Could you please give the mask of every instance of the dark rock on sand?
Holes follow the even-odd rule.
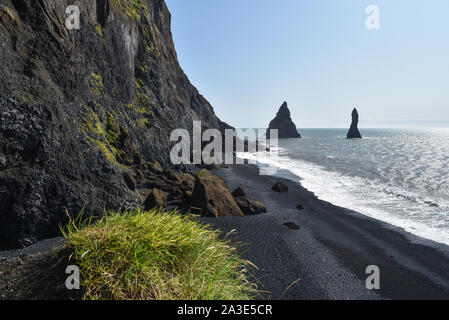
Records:
[[[238,197],[245,197],[246,195],[246,194],[242,187],[238,187],[232,192],[232,196],[235,198]]]
[[[201,120],[203,129],[214,128],[222,130],[230,127],[218,119],[212,107],[191,83],[179,65],[170,29],[171,17],[164,0],[142,0],[132,16],[124,10],[132,2],[107,0],[81,1],[82,28],[78,30],[68,30],[65,26],[67,1],[54,1],[0,0],[0,30],[2,38],[0,72],[0,249],[21,247],[60,234],[59,225],[67,222],[66,209],[74,216],[86,205],[85,213],[102,216],[104,208],[114,210],[124,206],[136,206],[141,204],[141,194],[136,189],[155,183],[163,185],[164,179],[147,178],[131,171],[139,170],[147,175],[146,162],[158,161],[164,168],[171,167],[170,154],[171,147],[170,134],[176,128],[192,129],[193,120]],[[123,170],[130,170],[130,176],[138,179],[136,187],[124,181]],[[150,168],[157,174],[162,173],[162,167],[155,162]]]
[[[350,139],[362,138],[358,128],[359,116],[358,112],[356,108],[354,108],[352,112],[352,122],[349,130],[347,134],[347,138]]]
[[[296,223],[292,222],[289,222],[282,224],[288,228],[289,229],[294,230],[298,230],[300,229],[300,225],[299,227]]]
[[[270,129],[278,129],[278,138],[301,138],[301,135],[297,132],[297,128],[291,119],[290,110],[288,109],[287,102],[284,102],[277,113],[276,117],[270,122],[269,127],[266,134],[267,138],[270,138]]]
[[[219,174],[233,187],[241,186],[245,190],[250,190],[263,200],[269,212],[278,213],[261,215],[248,219],[238,219],[227,217],[221,219],[205,218],[205,222],[227,234],[236,229],[235,235],[230,237],[237,242],[251,244],[242,251],[242,257],[258,266],[253,274],[258,280],[261,299],[309,300],[314,299],[328,300],[407,299],[449,299],[449,250],[448,246],[423,239],[380,221],[318,199],[313,193],[306,190],[295,182],[282,179],[290,188],[289,194],[281,196],[271,191],[270,187],[281,179],[273,176],[261,176],[257,167],[232,166],[229,170],[222,170]],[[367,277],[365,270],[367,265],[378,265],[381,271],[381,290],[366,290],[365,281]],[[316,209],[313,214],[301,214],[294,208],[301,203],[308,211],[312,208]],[[289,230],[283,223],[294,222],[301,230]],[[331,283],[337,283],[338,287],[332,287]],[[295,282],[300,276],[301,282]]]
[[[303,205],[297,205],[296,209],[299,210],[304,210],[305,209]]]
[[[220,177],[212,174],[203,168],[197,175],[194,190],[191,199],[191,207],[202,208],[202,216],[213,216],[217,217],[224,216],[244,216],[244,215],[231,194],[225,181]]]
[[[264,212],[268,212],[265,206],[262,202],[255,200],[249,198],[241,187],[237,187],[232,193],[232,197],[233,196],[237,204],[242,211],[245,215],[252,215],[259,214]]]
[[[267,210],[265,206],[262,202],[248,198],[247,196],[243,197],[236,197],[235,200],[237,204],[244,214],[245,215],[253,215],[267,212]]]
[[[149,210],[151,210],[155,208],[164,208],[166,205],[167,198],[167,194],[164,192],[156,188],[153,188],[149,195],[147,197],[144,203],[144,209],[148,211]]]
[[[187,213],[191,205],[191,199],[195,184],[195,177],[190,173],[185,173],[179,174],[173,170],[169,169],[163,169],[159,170],[159,164],[147,163],[143,165],[144,168],[142,173],[143,177],[137,176],[135,177],[141,179],[137,181],[138,188],[136,192],[147,194],[148,190],[152,190],[156,189],[163,193],[163,201],[156,201],[153,196],[157,194],[157,192],[153,195],[151,192],[145,201],[147,202],[141,205],[146,209],[151,209],[155,207],[160,207],[171,208],[176,207],[179,211]]]
[[[285,183],[281,182],[277,182],[271,189],[276,192],[280,193],[284,193],[288,192],[288,187]]]

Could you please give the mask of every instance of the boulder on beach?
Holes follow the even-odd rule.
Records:
[[[285,183],[281,182],[277,182],[271,189],[276,192],[280,193],[284,193],[288,192],[288,187]]]
[[[300,229],[300,225],[299,227],[296,223],[292,222],[287,222],[282,225],[286,226],[288,229],[293,230],[298,230]]]
[[[162,167],[158,161],[153,162],[155,163],[148,163],[147,165],[148,169],[155,173],[160,174],[162,174],[164,171]]]
[[[196,176],[196,183],[191,198],[191,206],[197,208],[201,208],[202,210],[201,214],[204,216],[213,216],[217,217],[226,216],[244,216],[244,215],[228,188],[225,181],[220,177],[212,174],[203,168]]]
[[[354,108],[352,112],[352,122],[349,130],[347,134],[347,138],[350,139],[358,139],[362,138],[358,128],[359,116],[358,112],[356,108]]]
[[[151,210],[155,208],[163,208],[166,206],[167,194],[164,192],[156,188],[153,188],[149,195],[147,197],[144,203],[144,209],[147,211]]]
[[[245,197],[246,195],[246,194],[242,187],[238,187],[231,193],[234,198],[241,197]]]
[[[187,191],[193,191],[195,184],[195,176],[189,173],[183,173],[179,176],[179,180],[180,180],[182,185],[184,186]]]
[[[265,206],[262,202],[255,200],[249,198],[241,187],[239,187],[233,191],[232,194],[237,204],[242,211],[245,215],[252,215],[259,214],[264,212],[268,212]]]
[[[165,177],[169,180],[177,184],[181,183],[180,182],[178,175],[174,170],[170,169],[164,169],[164,171],[163,172]]]
[[[266,134],[267,139],[271,138],[270,137],[270,129],[278,129],[278,138],[301,138],[301,136],[298,132],[296,126],[291,119],[290,110],[288,109],[287,102],[284,102],[277,113],[275,118],[270,122],[269,127]]]
[[[267,210],[265,206],[262,202],[248,198],[249,197],[236,197],[235,200],[237,204],[244,214],[245,215],[254,215],[267,212]]]

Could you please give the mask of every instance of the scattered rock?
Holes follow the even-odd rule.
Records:
[[[244,216],[244,215],[231,194],[224,180],[220,177],[212,174],[203,168],[197,175],[194,190],[191,199],[191,206],[193,207],[202,208],[202,216],[213,216],[217,217],[224,216]]]
[[[232,194],[234,198],[239,197],[246,197],[246,193],[244,191],[242,187],[239,187],[235,189],[232,193]]]
[[[154,172],[155,173],[160,174],[164,173],[164,171],[162,167],[158,161],[153,162],[155,163],[149,163],[147,164],[150,170]]]
[[[265,206],[262,202],[248,198],[249,197],[243,196],[245,197],[239,197],[235,198],[236,203],[245,215],[253,215],[267,212],[267,210]]]
[[[183,195],[185,193],[178,188],[173,188],[175,189],[171,190],[169,197],[172,200],[177,200],[181,198]]]
[[[268,212],[265,206],[262,202],[255,200],[249,198],[241,187],[237,187],[232,193],[232,197],[233,196],[237,204],[242,211],[245,215],[252,215],[259,214],[264,212]]]
[[[352,114],[352,122],[349,130],[347,134],[347,138],[350,139],[358,139],[362,138],[358,128],[359,116],[358,112],[356,108],[354,108]]]
[[[177,174],[171,169],[165,169],[163,172],[165,176],[168,179],[174,182],[179,183],[179,178]]]
[[[276,192],[280,193],[284,193],[288,192],[288,187],[285,183],[281,182],[277,182],[271,189]]]
[[[136,169],[135,171],[137,179],[137,180],[141,181],[145,179],[145,175],[140,169]]]
[[[156,173],[148,168],[154,164],[148,163],[144,165],[145,176],[144,179],[138,182],[138,187],[142,189],[157,189],[164,192],[166,195],[165,204],[165,208],[174,207],[178,208],[180,212],[187,213],[191,205],[191,196],[192,196],[195,184],[195,177],[190,173],[177,174],[173,169],[166,169],[162,170],[162,173]],[[155,166],[156,171],[161,171],[157,169],[159,166],[157,163]]]
[[[282,225],[286,226],[289,229],[294,230],[298,230],[300,229],[300,225],[299,227],[296,223],[292,222],[287,222]]]
[[[127,172],[123,172],[123,177],[125,182],[130,190],[135,191],[136,189],[136,182],[134,178]]]
[[[147,211],[151,210],[155,208],[163,208],[166,206],[167,194],[164,192],[156,188],[153,188],[151,192],[147,197],[144,203],[144,209]]]
[[[305,209],[304,206],[299,204],[300,205],[297,205],[296,209],[299,210],[304,210]]]
[[[189,191],[193,191],[195,184],[195,178],[192,174],[188,173],[183,173],[179,176],[179,180],[180,180],[182,185]]]
[[[301,136],[298,132],[296,126],[291,119],[290,110],[288,109],[287,102],[284,102],[277,113],[276,117],[271,121],[267,130],[266,136],[269,140],[270,136],[270,129],[278,129],[278,138],[301,138]]]

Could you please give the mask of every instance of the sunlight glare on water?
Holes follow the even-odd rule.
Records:
[[[305,129],[300,131],[304,139],[285,139],[279,141],[279,159],[273,159],[264,154],[255,154],[244,156],[250,159],[257,160],[259,164],[273,166],[291,173],[290,179],[296,180],[298,175],[302,185],[316,194],[319,198],[400,227],[413,234],[442,243],[449,244],[449,130],[362,129],[363,140],[345,140],[346,129]]]

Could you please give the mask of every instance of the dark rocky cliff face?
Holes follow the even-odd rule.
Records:
[[[163,0],[32,0],[0,0],[0,249],[21,247],[59,233],[58,224],[66,221],[66,211],[74,215],[84,206],[90,213],[101,214],[104,208],[113,209],[141,204],[144,196],[132,190],[129,183],[146,162],[158,160],[165,167],[169,166],[170,134],[174,128],[192,129],[192,120],[202,120],[204,128],[224,128],[229,127],[216,117],[211,106],[192,85],[179,66],[170,29],[170,14]],[[81,27],[78,31],[65,28],[66,6],[78,5],[81,11]]]
[[[290,110],[288,109],[287,102],[284,102],[277,113],[275,118],[270,122],[266,135],[268,139],[270,136],[270,129],[278,129],[278,138],[301,138],[301,135],[297,132],[297,128],[291,119]]]
[[[350,139],[358,139],[362,138],[358,128],[359,116],[358,112],[356,108],[354,108],[352,112],[352,122],[349,130],[347,134],[347,138]]]

